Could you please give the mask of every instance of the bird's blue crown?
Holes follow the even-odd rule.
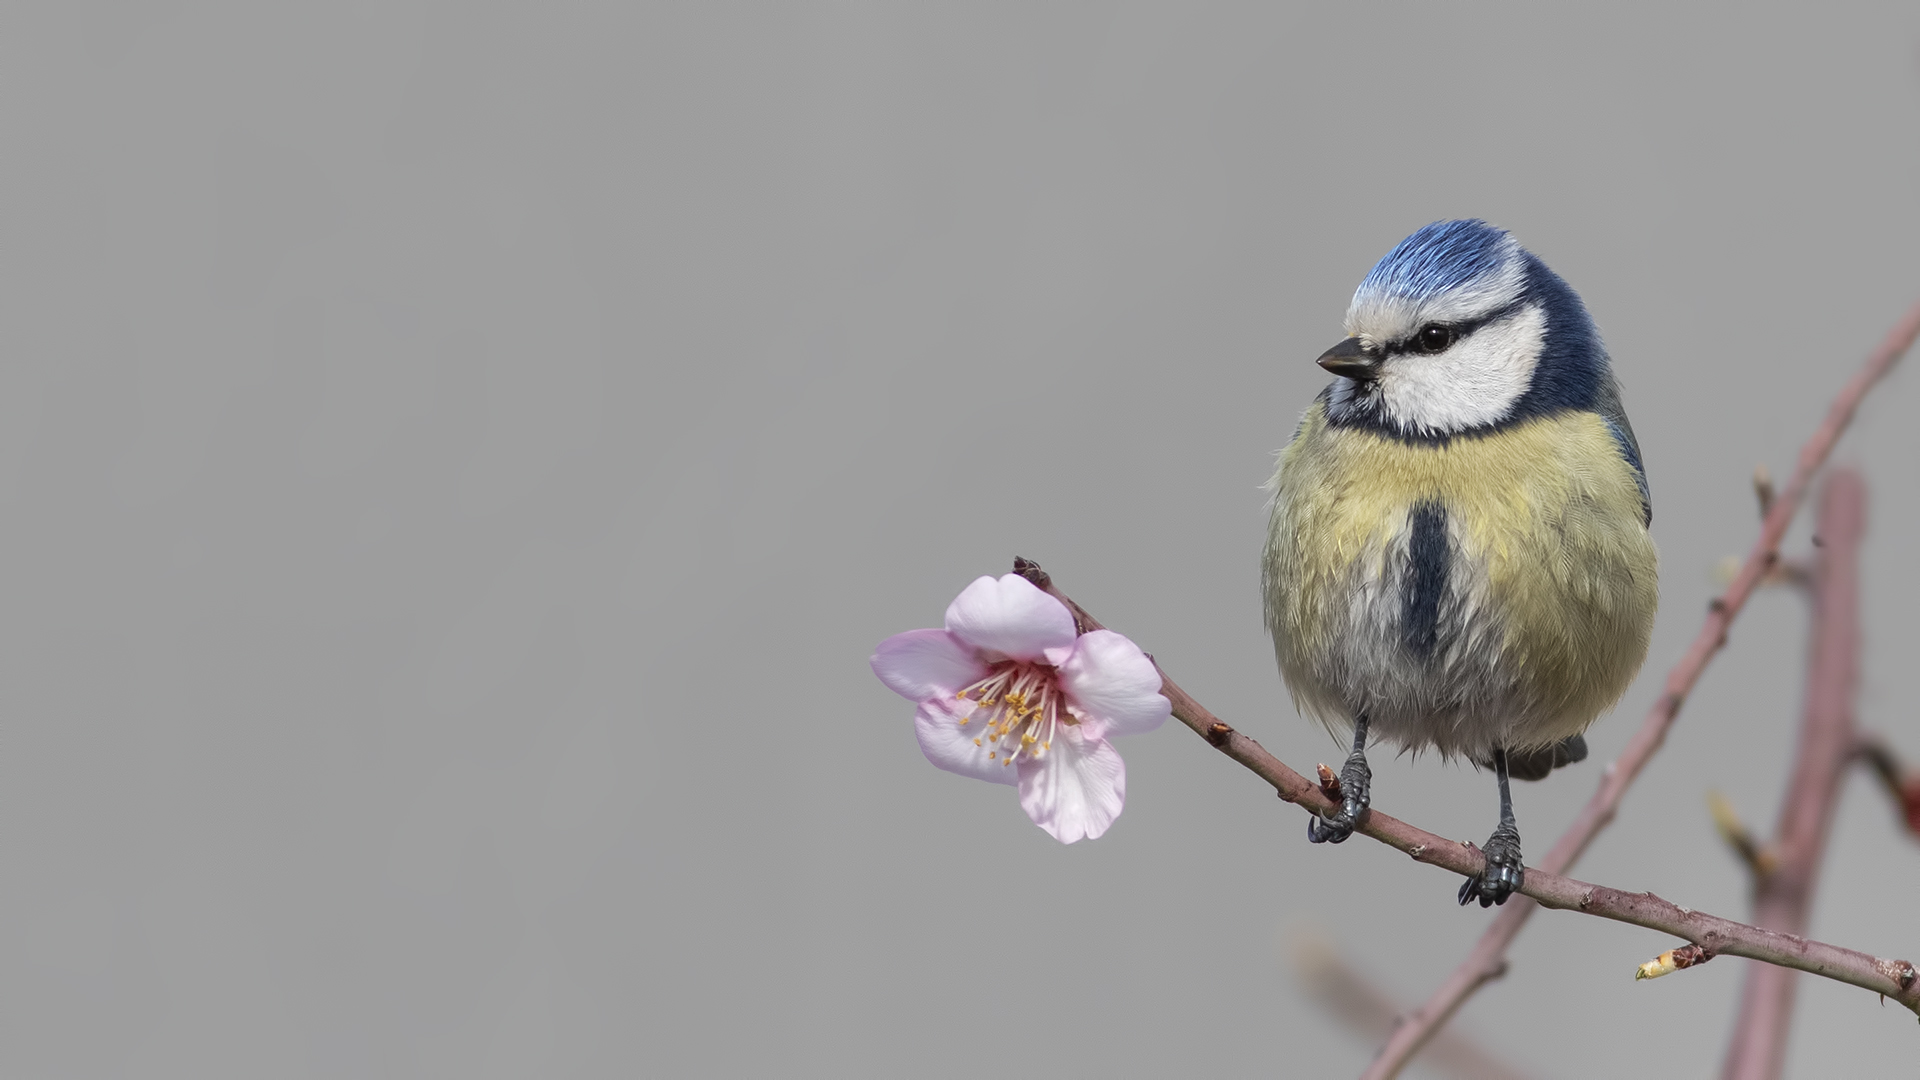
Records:
[[[1507,232],[1478,219],[1441,221],[1423,227],[1404,239],[1373,267],[1356,291],[1355,304],[1397,299],[1415,302],[1443,295],[1500,273],[1520,251],[1517,244]]]

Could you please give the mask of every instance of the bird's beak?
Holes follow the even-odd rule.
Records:
[[[1316,363],[1333,374],[1357,381],[1370,381],[1376,378],[1380,364],[1379,358],[1365,351],[1358,337],[1348,337],[1324,353]]]

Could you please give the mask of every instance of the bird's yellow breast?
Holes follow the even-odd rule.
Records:
[[[1357,619],[1390,619],[1394,605],[1363,598],[1369,587],[1394,580],[1397,560],[1405,560],[1409,514],[1422,504],[1444,507],[1455,590],[1476,590],[1451,609],[1478,622],[1455,630],[1495,639],[1455,650],[1447,664],[1476,664],[1485,671],[1452,670],[1448,686],[1488,683],[1488,700],[1510,699],[1534,715],[1526,743],[1577,732],[1622,694],[1645,655],[1657,599],[1657,554],[1645,527],[1639,486],[1605,421],[1591,413],[1567,412],[1440,444],[1411,443],[1370,431],[1328,426],[1323,404],[1315,404],[1280,459],[1266,565],[1267,614],[1283,671],[1298,700],[1324,716],[1363,707],[1369,686],[1343,685],[1361,665],[1341,638],[1354,638]],[[1423,676],[1410,667],[1400,681],[1418,689]]]

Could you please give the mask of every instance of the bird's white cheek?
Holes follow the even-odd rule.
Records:
[[[1528,307],[1511,318],[1482,327],[1445,352],[1434,356],[1408,354],[1394,357],[1384,369],[1378,386],[1385,416],[1405,428],[1437,433],[1463,430],[1495,422],[1505,416],[1516,401],[1527,391],[1545,336],[1545,314],[1539,307]]]

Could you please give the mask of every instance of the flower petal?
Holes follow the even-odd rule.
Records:
[[[1072,703],[1091,718],[1105,721],[1105,736],[1141,734],[1156,729],[1171,713],[1171,702],[1159,692],[1163,681],[1156,667],[1130,639],[1114,631],[1096,630],[1079,637],[1070,651],[1059,660],[1058,681]]]
[[[1125,766],[1120,756],[1106,740],[1086,737],[1076,728],[1069,728],[1055,741],[1051,750],[1037,761],[1022,761],[1018,767],[1021,805],[1035,823],[1064,844],[1101,836],[1122,811],[1125,797]]]
[[[988,674],[989,666],[970,649],[945,630],[921,629],[897,634],[880,643],[870,661],[875,674],[889,689],[910,700],[926,701],[938,698],[953,698],[958,692]]]
[[[967,726],[960,723],[960,714],[940,700],[928,700],[915,713],[915,731],[923,753],[931,763],[950,772],[990,782],[1012,785],[1019,782],[1018,767],[1004,764],[1005,759],[997,754],[989,759],[989,749],[975,743],[984,727],[978,720]]]
[[[1074,619],[1063,604],[1018,575],[1010,574],[997,579],[983,576],[971,584],[948,606],[944,626],[968,645],[997,652],[1009,658],[1026,661],[1041,660],[1047,649],[1071,645],[1075,636]]]

